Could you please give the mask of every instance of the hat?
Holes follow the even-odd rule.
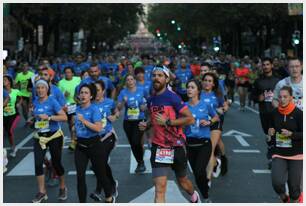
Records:
[[[154,67],[152,72],[157,71],[155,70],[163,71],[167,77],[170,77],[170,73],[169,69],[165,66],[156,66]]]

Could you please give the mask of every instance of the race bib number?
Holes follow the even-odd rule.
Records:
[[[174,160],[174,149],[162,148],[157,148],[156,152],[155,161],[155,162],[162,163],[173,164]]]
[[[68,114],[72,114],[75,113],[77,105],[76,107],[76,104],[71,104],[73,105],[68,105],[67,107],[68,111],[67,112]]]
[[[13,110],[12,109],[9,105],[4,108],[4,113],[7,115],[12,115],[13,114]]]
[[[49,121],[45,120],[41,120],[43,121],[36,121],[35,124],[35,128],[38,129],[48,129],[49,127]]]
[[[27,90],[28,82],[26,81],[22,81],[20,85],[20,89],[23,90]]]
[[[113,83],[115,79],[115,78],[112,74],[110,77],[110,79]]]
[[[182,90],[186,90],[186,83],[181,83],[181,86]]]
[[[128,108],[127,113],[128,119],[132,119],[130,120],[134,119],[138,119],[140,112],[139,108]]]
[[[278,133],[276,133],[276,147],[285,148],[291,148],[292,146],[292,142],[291,138],[290,138]]]
[[[264,94],[264,101],[267,102],[272,102],[273,98],[274,95],[272,91],[271,90],[269,91],[265,91]]]

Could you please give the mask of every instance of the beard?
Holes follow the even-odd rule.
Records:
[[[155,81],[154,83],[153,81],[153,86],[155,91],[158,92],[165,88],[165,85],[167,84],[163,84],[159,82]]]

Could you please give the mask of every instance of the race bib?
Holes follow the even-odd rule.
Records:
[[[111,81],[114,82],[115,78],[113,75],[111,75],[109,76]]]
[[[4,110],[3,110],[6,115],[8,116],[13,115],[13,111],[14,112],[12,108],[8,105],[5,107],[4,106]]]
[[[271,90],[269,91],[265,91],[264,94],[264,101],[267,102],[272,102],[273,98],[274,95],[272,91]]]
[[[140,111],[139,108],[128,108],[127,113],[128,119],[132,119],[130,120],[134,119],[138,119],[139,115],[140,115]]]
[[[174,149],[164,148],[157,148],[156,152],[155,161],[155,162],[162,163],[173,164],[174,160]]]
[[[182,90],[186,90],[186,83],[181,83],[181,86]]]
[[[47,120],[43,120],[41,121],[36,121],[35,124],[35,128],[38,129],[48,129],[49,127],[49,121]]]
[[[72,104],[67,106],[68,111],[67,112],[68,114],[72,114],[75,113],[77,105],[76,107],[76,104]]]
[[[102,122],[102,127],[105,127],[107,123],[107,120],[105,116],[103,119],[102,117],[101,124]]]
[[[291,138],[290,138],[278,133],[276,133],[276,147],[285,148],[292,148],[292,142]]]
[[[23,90],[27,90],[27,88],[28,82],[26,81],[22,81],[20,85],[20,89]]]

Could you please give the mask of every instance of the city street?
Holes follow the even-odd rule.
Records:
[[[229,166],[228,173],[224,176],[220,176],[212,180],[212,188],[210,192],[210,197],[214,203],[278,203],[279,200],[272,188],[270,172],[267,168],[267,161],[265,156],[266,146],[257,111],[249,108],[244,112],[238,111],[238,104],[233,104],[225,118],[223,138],[226,148],[226,152],[229,162]],[[154,190],[151,177],[151,168],[149,162],[150,151],[146,149],[145,159],[147,170],[145,174],[137,175],[133,172],[136,166],[136,163],[133,157],[122,127],[122,117],[115,123],[115,129],[119,136],[119,140],[117,146],[111,154],[110,162],[113,172],[114,177],[119,181],[119,195],[116,202],[122,203],[137,202],[153,202]],[[5,203],[29,203],[37,191],[37,185],[34,173],[34,165],[32,145],[31,131],[21,125],[25,124],[21,121],[15,132],[18,150],[17,155],[14,159],[9,158],[8,170],[4,175],[4,184],[3,199]],[[63,162],[65,169],[66,178],[68,190],[68,196],[67,203],[74,203],[78,202],[76,183],[76,173],[74,163],[74,156],[72,152],[67,149],[69,138],[65,138],[65,144],[63,154]],[[168,181],[168,185],[166,199],[167,202],[189,202],[184,197],[185,194],[181,193],[172,174]],[[88,166],[87,173],[87,180],[88,194],[94,190],[95,186],[95,178]],[[58,191],[58,187],[48,187],[48,203],[54,203],[58,202],[57,197]],[[189,176],[194,183],[193,176],[189,168]],[[68,130],[66,125],[64,125],[64,133],[67,135]],[[4,142],[5,147],[8,147],[7,138]],[[94,202],[88,196],[87,202]]]

